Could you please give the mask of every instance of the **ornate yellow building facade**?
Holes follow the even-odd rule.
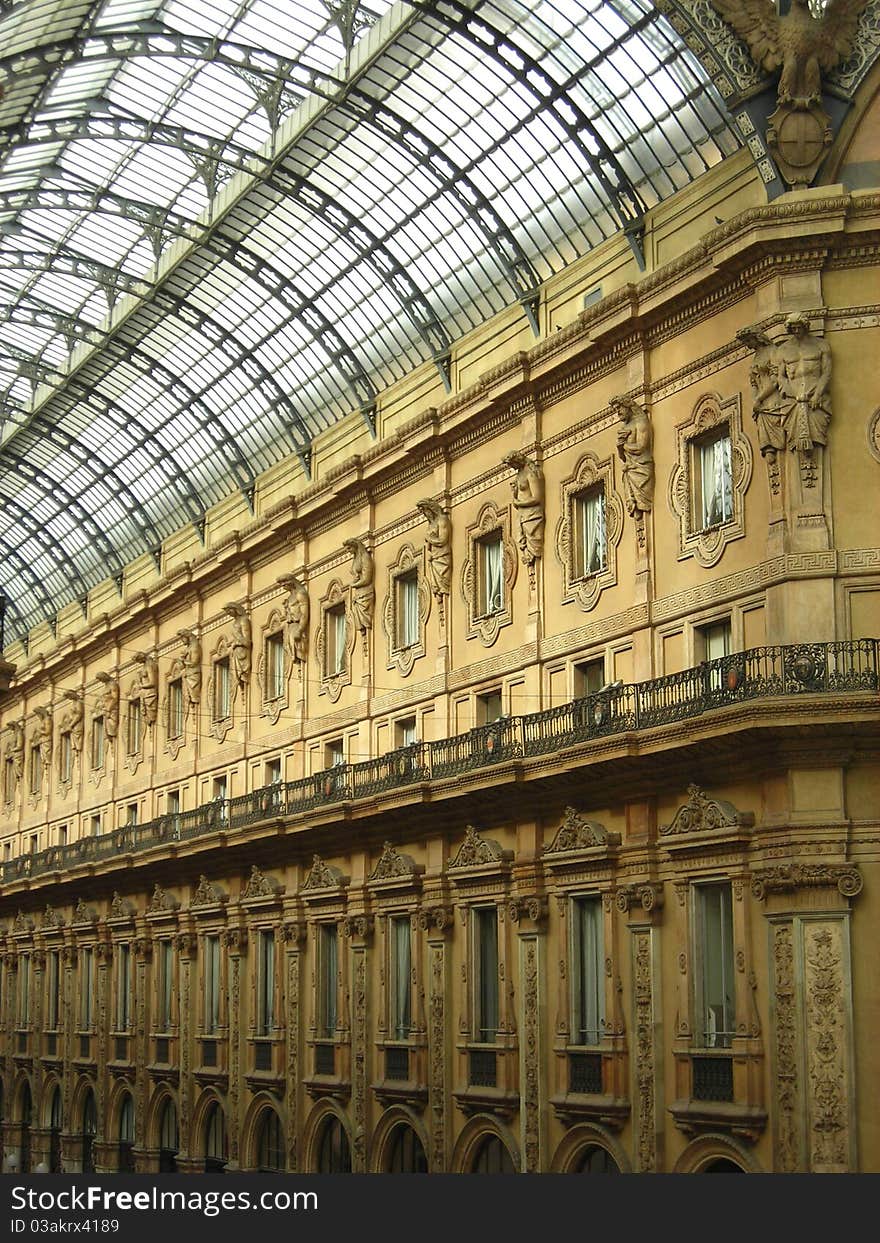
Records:
[[[147,557],[88,599],[6,649],[0,861],[2,1127],[6,1168],[115,1171],[591,1172],[852,1171],[880,1169],[880,1133],[871,1108],[880,1074],[875,1024],[880,896],[878,809],[880,322],[877,288],[880,193],[858,181],[876,165],[877,75],[864,81],[821,185],[769,201],[748,151],[735,153],[647,215],[642,272],[621,234],[541,287],[538,344],[510,312],[455,345],[451,396],[425,368],[381,394],[375,441],[353,416],[316,439],[309,483],[295,459],[259,477],[253,518],[238,497],[209,512],[203,547],[190,527],[163,542],[160,572]]]

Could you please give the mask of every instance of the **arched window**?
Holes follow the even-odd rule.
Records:
[[[118,1159],[117,1168],[119,1172],[135,1173],[133,1153],[134,1141],[134,1109],[133,1100],[130,1094],[125,1096],[120,1110]]]
[[[317,1173],[351,1173],[351,1157],[348,1139],[342,1124],[335,1116],[331,1116],[324,1122],[320,1135],[318,1150]]]
[[[590,1145],[582,1150],[578,1158],[571,1168],[572,1173],[598,1173],[619,1174],[620,1170],[616,1163],[607,1150],[597,1145]]]
[[[257,1149],[257,1164],[260,1172],[284,1172],[286,1165],[283,1130],[280,1119],[274,1109],[266,1108],[259,1118]]]
[[[19,1173],[24,1174],[31,1172],[31,1133],[32,1111],[32,1098],[29,1085],[26,1081],[21,1089],[20,1135],[20,1154]]]
[[[220,1173],[224,1171],[227,1159],[225,1117],[221,1106],[215,1101],[210,1107],[205,1126],[205,1173]]]
[[[497,1136],[491,1135],[485,1138],[480,1145],[473,1162],[472,1173],[479,1174],[512,1174],[516,1172],[508,1150]]]
[[[401,1124],[394,1129],[391,1138],[387,1169],[387,1173],[428,1173],[427,1159],[424,1148],[418,1136],[412,1127],[406,1124]]]
[[[60,1087],[56,1086],[52,1096],[49,1123],[50,1132],[49,1153],[49,1163],[50,1173],[62,1173],[61,1154],[62,1106],[62,1096]]]
[[[89,1089],[83,1105],[81,1138],[82,1144],[82,1152],[81,1169],[83,1173],[95,1173],[94,1156],[94,1140],[97,1129],[97,1114],[94,1093]]]
[[[741,1174],[745,1172],[740,1165],[729,1159],[725,1158],[717,1158],[701,1168],[701,1173],[730,1173]]]
[[[164,1104],[160,1120],[159,1152],[159,1173],[177,1173],[176,1159],[179,1147],[177,1112],[173,1102],[169,1097]]]

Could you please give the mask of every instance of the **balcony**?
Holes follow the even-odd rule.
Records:
[[[413,744],[357,764],[342,764],[313,775],[259,789],[233,799],[217,799],[192,810],[166,816],[0,863],[0,884],[65,871],[82,865],[144,852],[170,842],[181,842],[219,833],[229,833],[266,820],[292,817],[322,807],[379,796],[422,784],[456,778],[510,762],[552,756],[567,747],[682,722],[754,700],[788,700],[808,696],[879,691],[880,640],[864,639],[841,642],[759,647],[700,664],[694,668],[640,683],[613,685],[573,702],[520,717],[506,717],[447,739]]]

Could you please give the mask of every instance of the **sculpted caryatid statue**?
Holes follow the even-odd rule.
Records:
[[[32,733],[32,743],[39,748],[43,769],[48,771],[51,761],[53,746],[53,720],[51,711],[44,707],[39,707],[34,710],[37,717],[37,724]]]
[[[4,751],[5,758],[11,760],[13,773],[16,783],[21,783],[24,771],[25,741],[25,729],[23,721],[14,721],[7,724],[8,736]]]
[[[514,506],[519,516],[520,528],[519,544],[523,563],[531,567],[542,555],[544,536],[544,481],[541,468],[517,451],[512,451],[501,460],[517,473],[511,483]]]
[[[76,753],[82,753],[84,738],[84,707],[80,692],[75,690],[68,690],[64,692],[64,697],[70,705],[63,714],[60,721],[60,729],[62,733],[70,732],[72,749]]]
[[[96,675],[97,680],[101,682],[104,688],[100,698],[98,714],[103,716],[105,737],[110,741],[116,738],[118,732],[119,714],[119,689],[117,680],[110,674],[105,672],[101,672]]]
[[[252,629],[250,619],[244,606],[232,602],[224,607],[224,612],[233,619],[232,632],[232,660],[237,680],[240,686],[245,687],[250,679],[252,656]]]
[[[343,546],[352,553],[351,573],[352,577],[351,614],[355,626],[365,640],[372,627],[372,619],[375,595],[374,584],[374,562],[371,554],[362,541],[356,538],[350,538],[343,541]]]
[[[293,573],[278,577],[277,582],[289,592],[284,608],[288,628],[289,644],[295,660],[303,664],[307,661],[310,614],[310,602],[308,592],[304,584]]]
[[[634,517],[652,510],[654,483],[653,433],[648,413],[631,398],[618,397],[612,400],[611,407],[617,413],[620,425],[617,434],[617,445],[618,455],[623,464],[622,470],[626,509],[629,514]]]
[[[868,0],[829,0],[819,17],[813,17],[807,0],[792,0],[787,12],[780,15],[773,0],[711,0],[714,8],[747,44],[755,62],[770,75],[781,68],[777,96],[779,104],[793,103],[804,105],[821,102],[821,74],[829,72],[848,57],[852,49],[860,14]]]
[[[180,629],[177,635],[184,641],[184,653],[180,660],[188,704],[193,707],[198,707],[201,697],[202,671],[201,665],[202,657],[201,643],[193,630],[187,629]]]
[[[433,594],[438,599],[451,593],[452,554],[451,543],[451,521],[448,515],[436,501],[425,499],[417,503],[417,508],[428,523],[428,529],[425,539],[427,554],[427,578]]]
[[[157,719],[159,694],[158,685],[158,669],[157,660],[143,652],[137,652],[134,656],[134,661],[138,665],[137,678],[138,694],[141,702],[144,719],[147,725],[152,727]]]
[[[779,372],[776,348],[766,335],[753,328],[747,328],[737,332],[737,339],[754,351],[750,372],[753,406],[753,417],[756,423],[760,451],[771,463],[775,460],[777,452],[785,448],[785,435],[780,407]]]
[[[808,318],[801,314],[791,314],[786,321],[788,336],[777,351],[778,383],[781,398],[780,407],[784,420],[784,432],[788,448],[803,453],[810,453],[817,446],[826,446],[831,413],[831,404],[829,388],[831,376],[831,352],[827,341],[812,334]]]

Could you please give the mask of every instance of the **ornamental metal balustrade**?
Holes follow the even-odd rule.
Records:
[[[219,798],[189,811],[164,815],[142,825],[127,825],[112,832],[8,860],[0,864],[0,882],[7,883],[141,851],[222,831],[235,831],[263,821],[291,817],[314,809],[379,795],[385,792],[459,776],[504,762],[555,753],[570,746],[686,720],[745,701],[850,692],[877,692],[880,685],[880,639],[860,639],[851,641],[759,647],[729,655],[680,672],[634,684],[613,683],[595,693],[560,706],[517,717],[504,717],[448,739],[412,744],[368,761],[341,765],[290,782],[276,783],[234,798]]]

